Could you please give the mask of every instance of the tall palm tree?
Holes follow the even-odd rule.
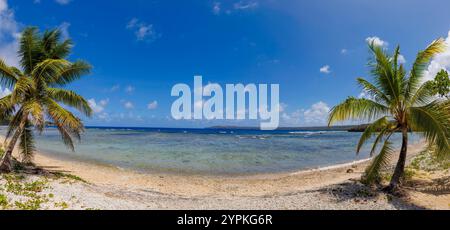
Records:
[[[408,135],[410,131],[418,132],[425,138],[430,148],[434,150],[437,155],[442,156],[450,154],[450,102],[435,98],[432,81],[423,83],[424,72],[432,57],[445,50],[445,44],[443,39],[434,40],[424,51],[420,51],[408,75],[405,70],[403,64],[399,64],[400,49],[398,46],[392,56],[387,54],[385,49],[372,43],[369,46],[373,56],[369,63],[370,72],[373,77],[372,83],[362,78],[357,79],[359,84],[368,95],[368,98],[357,98],[351,97],[332,109],[329,118],[329,126],[339,121],[352,120],[364,120],[373,121],[364,132],[357,146],[357,153],[359,153],[363,145],[374,137],[374,143],[370,153],[373,157],[379,143],[384,142],[379,153],[366,170],[364,177],[366,182],[373,183],[379,179],[380,170],[388,165],[389,158],[394,151],[390,138],[395,133],[402,133],[402,146],[397,164],[389,186],[385,189],[392,192],[397,189],[403,176],[406,162],[408,146]]]
[[[83,61],[70,62],[66,59],[71,52],[72,44],[71,40],[61,41],[61,32],[57,30],[47,31],[41,34],[36,28],[32,27],[24,30],[21,36],[18,54],[20,61],[20,69],[6,65],[4,61],[0,59],[0,84],[12,89],[12,93],[0,99],[0,119],[11,118],[6,135],[5,145],[6,149],[0,163],[0,172],[9,172],[13,169],[12,152],[18,140],[21,159],[25,162],[30,162],[35,151],[33,130],[42,133],[48,121],[56,126],[60,133],[64,142],[69,148],[74,149],[73,139],[79,139],[84,129],[83,122],[65,107],[73,107],[87,116],[91,116],[92,110],[86,100],[75,92],[63,88],[70,83],[89,73],[91,68],[89,64]]]

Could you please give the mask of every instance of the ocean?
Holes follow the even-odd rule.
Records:
[[[64,146],[56,129],[50,128],[37,138],[37,144],[38,150],[53,157],[103,164],[145,172],[183,173],[217,175],[270,173],[289,172],[323,167],[366,159],[371,146],[366,146],[360,155],[356,155],[355,150],[361,133],[353,133],[342,131],[307,131],[291,130],[263,131],[257,130],[195,129],[145,128],[121,128],[89,127],[82,136],[81,142],[77,143],[75,153]],[[399,134],[395,134],[391,140],[399,147],[401,139]],[[414,134],[411,138],[411,144],[421,140]],[[2,133],[6,132],[3,127]]]

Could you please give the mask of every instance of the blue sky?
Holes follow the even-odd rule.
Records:
[[[280,84],[281,118],[281,126],[300,126],[323,125],[330,108],[348,96],[358,96],[362,93],[355,83],[355,77],[367,77],[366,65],[368,57],[367,40],[372,39],[391,50],[400,43],[407,67],[411,63],[417,52],[438,37],[447,37],[450,29],[450,2],[445,0],[417,1],[408,0],[388,1],[344,0],[339,1],[247,0],[186,1],[154,0],[103,1],[97,0],[0,0],[0,55],[11,64],[15,63],[14,51],[17,47],[17,37],[23,27],[29,25],[39,26],[42,30],[57,27],[61,28],[65,36],[74,40],[75,44],[72,60],[85,59],[94,66],[93,73],[70,87],[89,99],[96,112],[92,119],[84,118],[86,125],[123,126],[182,127],[202,127],[221,124],[244,125],[253,124],[249,121],[227,123],[223,121],[175,121],[170,118],[171,103],[176,99],[170,96],[172,85],[179,83],[192,84],[194,75],[202,75],[205,82],[212,82],[221,84],[254,83]],[[432,75],[438,68],[450,68],[450,51],[435,60],[429,71]]]

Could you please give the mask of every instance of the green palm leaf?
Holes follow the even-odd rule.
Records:
[[[389,113],[389,109],[385,106],[381,104],[371,100],[367,99],[359,99],[351,97],[342,103],[336,106],[331,110],[328,124],[331,125],[340,121],[360,119],[369,121]]]
[[[58,102],[60,102],[75,108],[86,115],[87,116],[91,116],[92,114],[92,110],[87,101],[81,96],[72,91],[68,90],[61,89],[55,88],[48,88],[47,91],[49,95],[49,97]]]
[[[35,142],[31,124],[29,123],[28,122],[25,128],[21,134],[19,144],[19,152],[23,163],[30,163],[33,161],[35,150],[36,152]]]
[[[371,184],[379,180],[381,171],[386,168],[389,164],[390,158],[393,152],[392,143],[387,140],[386,140],[380,152],[373,160],[369,166],[366,170],[364,175],[363,178],[363,182],[369,184]]]

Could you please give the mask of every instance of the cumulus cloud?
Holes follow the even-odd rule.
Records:
[[[433,80],[437,74],[440,70],[444,69],[448,71],[450,70],[450,30],[446,39],[445,41],[447,46],[447,47],[446,51],[435,56],[432,60],[430,64],[424,74],[424,81]]]
[[[329,112],[330,112],[330,107],[325,103],[321,101],[311,106],[312,107],[304,112],[304,118],[306,123],[309,124],[318,125],[322,125],[326,124]]]
[[[233,6],[235,10],[245,10],[257,8],[259,6],[258,2],[254,1],[242,1],[235,3]]]
[[[65,5],[69,4],[72,0],[55,0],[55,2],[61,5]]]
[[[88,102],[89,105],[92,109],[95,114],[99,114],[103,112],[105,109],[105,108],[109,102],[109,99],[100,100],[98,103],[95,99],[89,99]]]
[[[134,108],[134,104],[133,103],[129,101],[125,101],[123,104],[126,109],[133,109]]]
[[[366,42],[369,44],[374,44],[375,46],[386,47],[387,47],[389,43],[385,41],[384,41],[378,37],[377,36],[374,36],[366,38]]]
[[[219,2],[214,2],[213,5],[213,10],[212,8],[213,13],[217,15],[221,13],[221,3]]]
[[[217,1],[212,4],[212,10],[213,14],[218,15],[219,15],[223,12],[228,15],[234,13],[236,13],[242,11],[247,11],[255,9],[259,7],[259,2],[255,0],[243,0],[233,3],[228,2],[224,2],[227,4],[222,4],[222,2]]]
[[[403,55],[399,55],[398,58],[398,62],[401,64],[405,64],[406,62],[406,60],[404,56]]]
[[[69,26],[70,28],[71,24],[67,22],[63,22],[58,28],[61,32],[62,38],[65,39],[69,39],[70,37],[69,30]]]
[[[0,0],[0,12],[4,11],[8,9],[8,6],[6,0]]]
[[[154,102],[150,102],[147,106],[148,109],[151,110],[157,109],[158,105],[158,102],[156,101],[152,101]]]
[[[280,109],[281,117],[281,121],[282,125],[293,126],[321,126],[327,124],[328,116],[330,111],[330,107],[326,103],[319,101],[311,106],[310,108],[306,109],[298,109],[291,113],[285,112],[287,105],[285,104],[281,105],[282,109]]]
[[[15,19],[14,12],[10,9],[6,0],[0,0],[0,58],[6,61],[7,65],[18,66],[19,64],[19,59],[17,55],[17,50],[18,50],[20,34],[19,29],[19,23]]]
[[[128,23],[126,27],[129,31],[130,30],[134,31],[135,36],[138,41],[152,41],[156,40],[159,36],[155,31],[153,25],[145,22],[141,22],[138,18],[132,18]]]
[[[131,86],[127,86],[125,89],[125,92],[128,93],[133,93],[135,91],[135,87]]]
[[[326,74],[332,73],[331,72],[331,70],[329,65],[327,65],[323,66],[321,69],[320,67],[320,72]]]

